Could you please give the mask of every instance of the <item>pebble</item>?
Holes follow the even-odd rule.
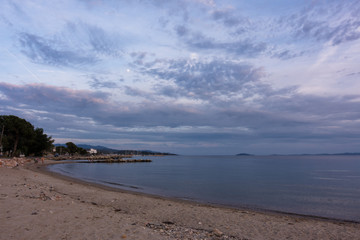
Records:
[[[213,230],[213,234],[219,237],[224,234],[220,231],[221,230],[215,229]]]
[[[212,231],[204,229],[194,229],[186,227],[178,226],[175,224],[162,224],[148,223],[145,227],[152,229],[156,232],[160,233],[162,235],[170,237],[170,239],[191,239],[196,240],[194,239],[219,240],[227,240],[225,239],[234,240],[239,240],[241,239],[233,236],[229,236],[217,229],[215,229]]]

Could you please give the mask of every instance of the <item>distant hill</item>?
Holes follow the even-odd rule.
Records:
[[[92,149],[96,149],[99,153],[108,154],[115,154],[134,155],[177,155],[175,154],[169,153],[165,153],[148,150],[121,150],[109,148],[103,146],[97,145],[98,146],[83,144],[75,144],[79,147],[83,148],[87,150]],[[56,146],[62,146],[66,147],[66,144],[53,144]]]
[[[111,153],[112,153],[120,150],[108,148],[103,146],[98,145],[96,146],[84,144],[79,144],[76,146],[83,148],[87,150],[91,149],[95,149],[102,152]]]

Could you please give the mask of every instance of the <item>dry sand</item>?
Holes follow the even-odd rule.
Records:
[[[167,199],[117,190],[85,183],[53,174],[38,168],[41,164],[27,164],[13,168],[0,167],[0,239],[117,239],[230,239],[360,239],[360,224],[292,215],[241,210],[210,206],[189,202]]]

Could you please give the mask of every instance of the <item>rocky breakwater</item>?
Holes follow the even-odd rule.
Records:
[[[48,159],[57,161],[68,160],[95,160],[93,161],[100,160],[111,160],[111,159],[115,160],[125,158],[130,158],[133,156],[131,155],[102,155],[88,156],[84,156],[78,155],[76,156],[65,156],[49,157]]]
[[[100,159],[95,160],[93,159],[89,159],[88,163],[135,163],[152,162],[152,160],[148,159],[123,159],[119,158],[121,159],[106,159],[98,160]]]
[[[26,164],[27,163],[31,162],[31,159],[23,158],[19,158],[13,157],[15,158],[8,158],[0,159],[0,167],[13,168],[17,167],[18,166],[22,166]]]

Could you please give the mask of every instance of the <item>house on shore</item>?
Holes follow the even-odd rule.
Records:
[[[96,155],[97,154],[97,150],[92,148],[90,148],[87,152],[92,155]]]

